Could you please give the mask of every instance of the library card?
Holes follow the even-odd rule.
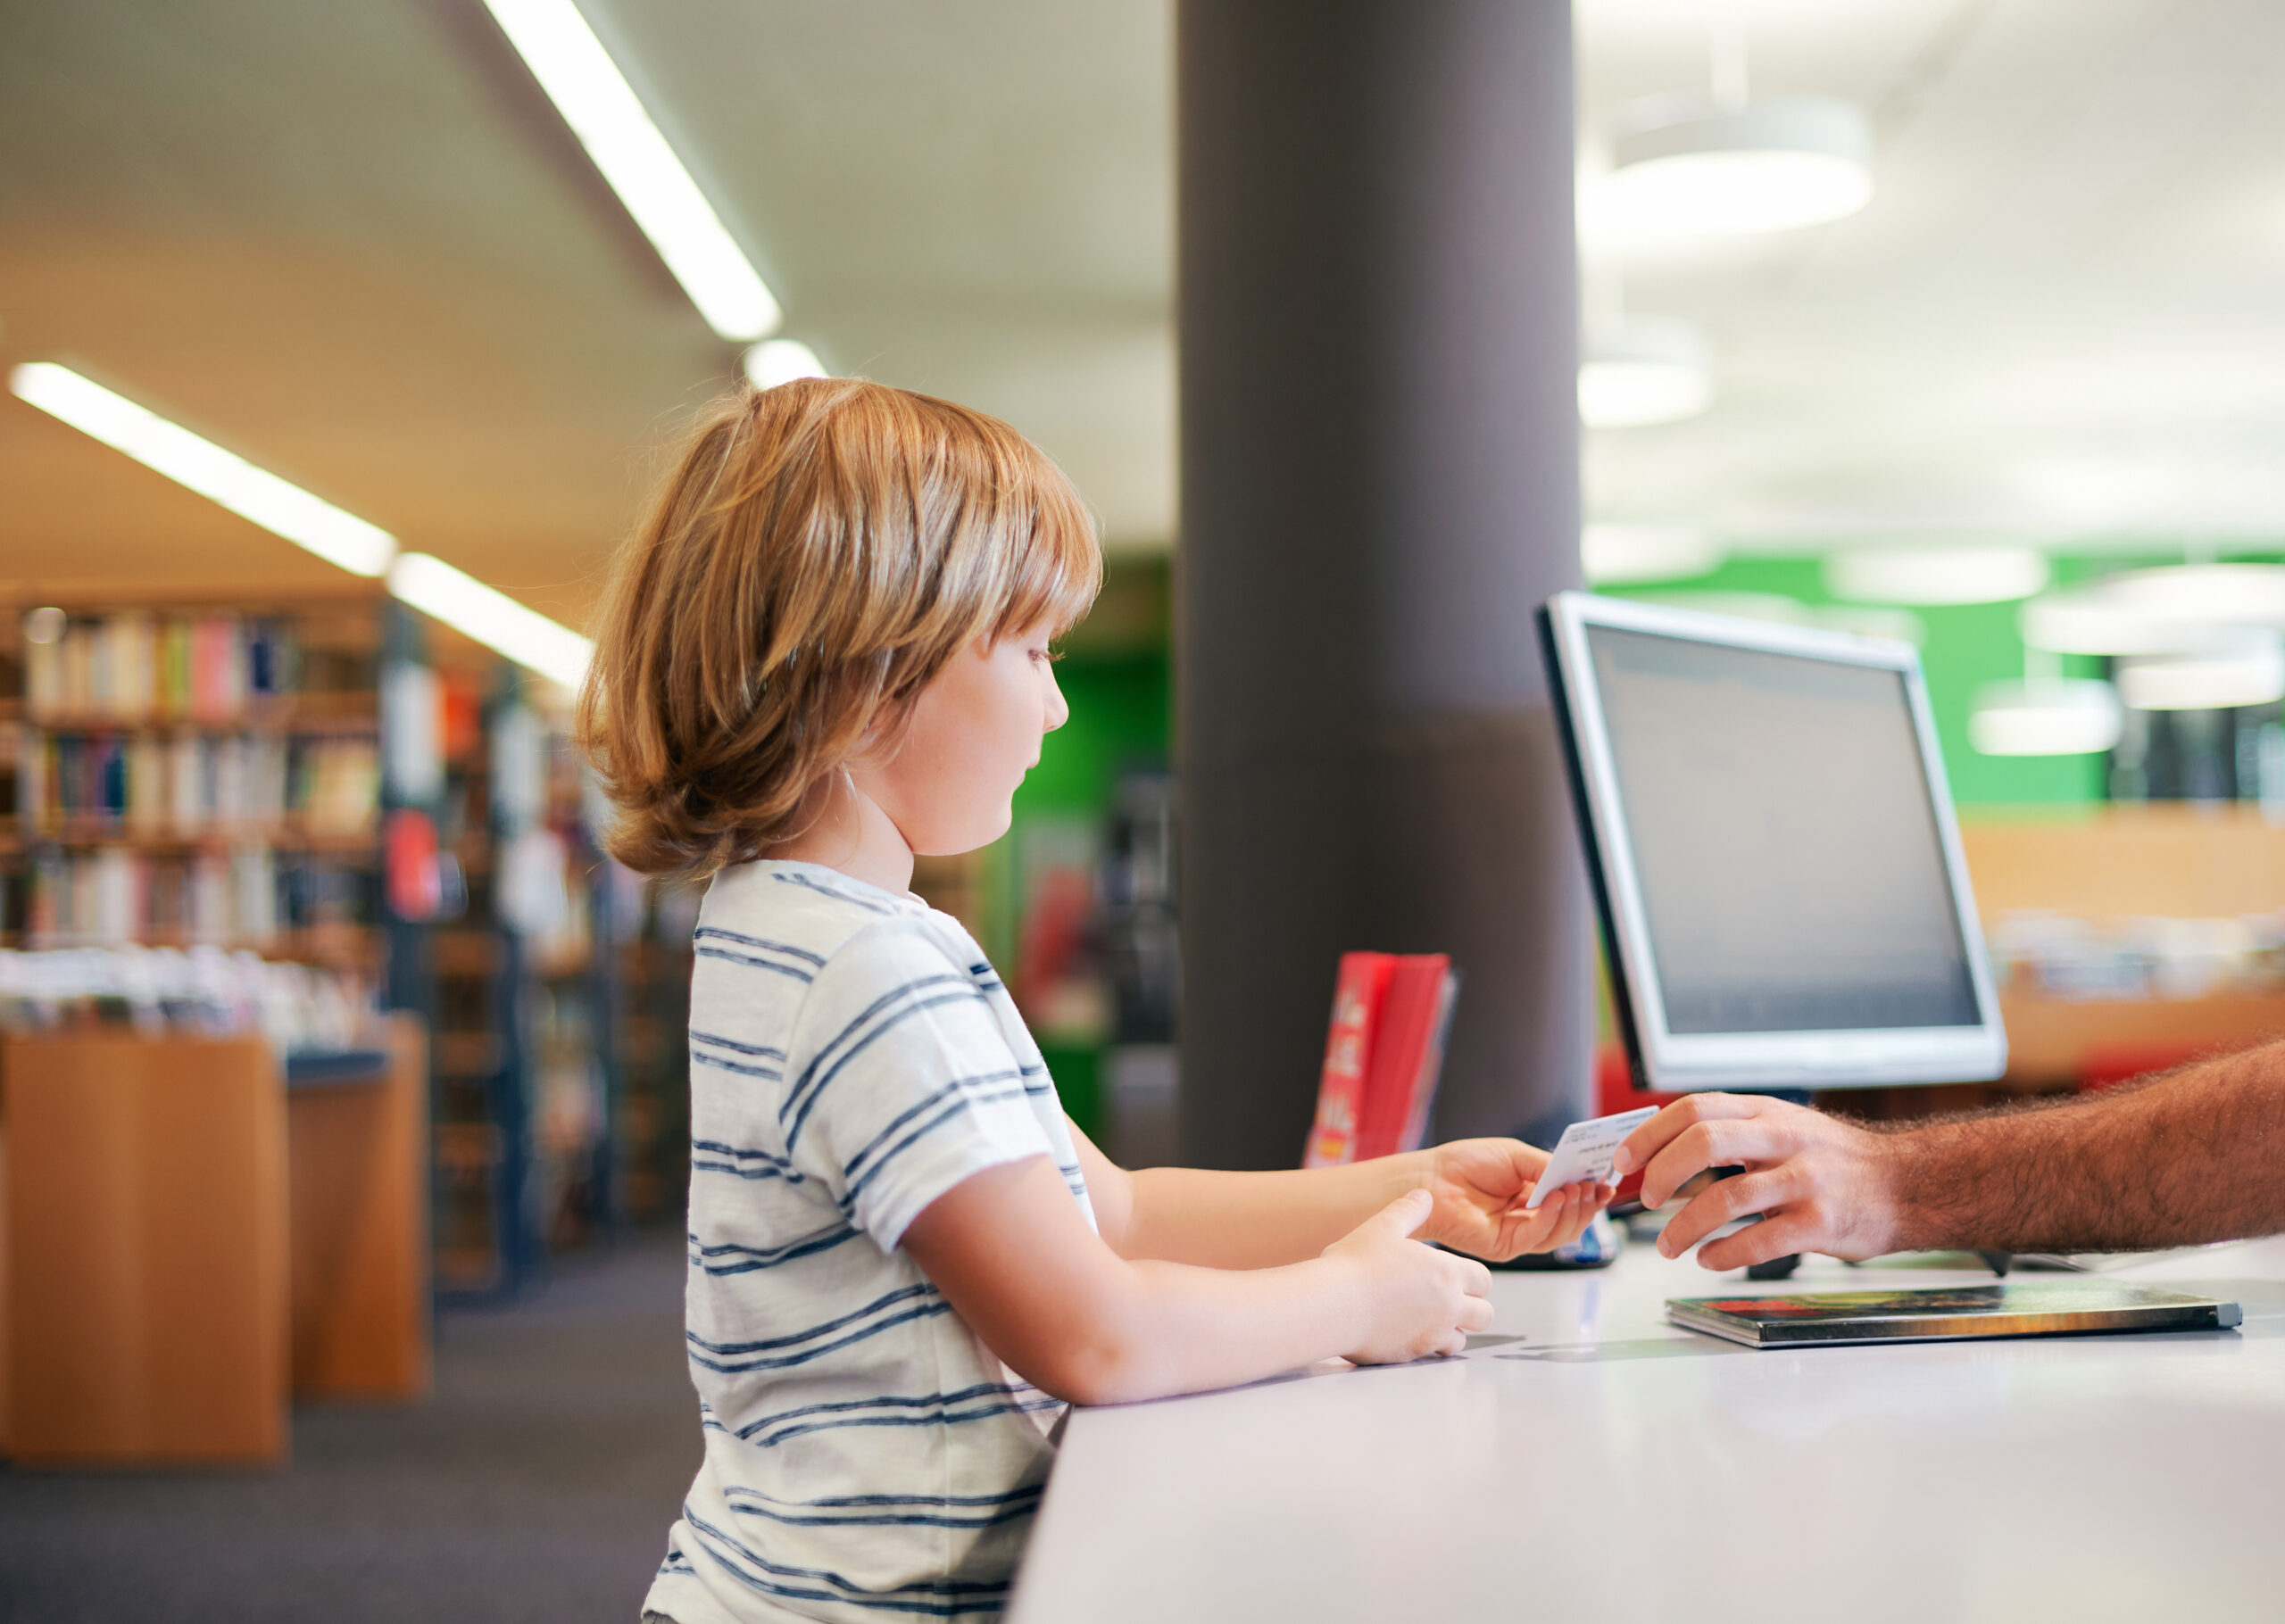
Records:
[[[1646,1106],[1640,1109],[1573,1123],[1565,1131],[1533,1189],[1526,1208],[1536,1210],[1546,1195],[1571,1184],[1584,1182],[1607,1183],[1611,1181],[1613,1153],[1633,1130],[1657,1114],[1658,1106]]]

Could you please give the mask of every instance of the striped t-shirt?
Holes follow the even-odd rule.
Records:
[[[908,1225],[934,1200],[980,1169],[1039,1155],[1053,1158],[1091,1224],[1094,1221],[1071,1139],[1038,1051],[1002,984],[968,934],[947,915],[817,865],[765,860],[728,868],[713,881],[699,914],[690,1023],[692,1144],[686,1338],[706,1453],[644,1608],[689,1624],[794,1618],[840,1620],[976,1617],[999,1612],[1051,1462],[1047,1434],[1062,1405],[1006,1369],[898,1245]]]

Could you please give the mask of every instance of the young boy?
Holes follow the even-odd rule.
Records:
[[[958,924],[910,894],[914,855],[975,849],[1007,830],[1013,791],[1067,711],[1051,673],[1050,641],[1092,601],[1101,569],[1092,519],[1057,468],[1005,425],[951,404],[855,380],[807,380],[725,400],[702,420],[648,521],[618,559],[582,715],[583,737],[621,812],[612,849],[638,871],[712,874],[699,918],[689,1031],[693,1123],[687,1342],[706,1451],[644,1609],[681,1624],[996,1613],[1048,1473],[1051,1428],[1066,1403],[1116,1403],[1234,1384],[1332,1355],[1377,1363],[1458,1352],[1491,1318],[1483,1265],[1413,1239],[1494,1259],[1570,1241],[1609,1192],[1581,1185],[1523,1208],[1545,1154],[1513,1140],[1472,1140],[1334,1170],[1257,1173],[1115,1168],[1063,1116],[1037,1049],[991,964]]]

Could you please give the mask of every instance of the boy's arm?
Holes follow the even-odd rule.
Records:
[[[1234,1385],[1338,1355],[1366,1363],[1461,1352],[1467,1333],[1491,1324],[1485,1268],[1406,1239],[1427,1215],[1428,1202],[1417,1193],[1389,1205],[1313,1258],[1281,1268],[1241,1273],[1118,1256],[1087,1224],[1051,1161],[1040,1156],[975,1172],[933,1202],[906,1230],[902,1242],[963,1319],[1015,1371],[1050,1393],[1079,1404],[1124,1402]]]
[[[1433,1200],[1420,1237],[1494,1262],[1569,1244],[1612,1193],[1583,1184],[1550,1196],[1535,1212],[1522,1206],[1548,1154],[1515,1139],[1457,1140],[1429,1149],[1324,1169],[1240,1172],[1176,1168],[1118,1170],[1073,1125],[1072,1133],[1104,1239],[1118,1255],[1226,1269],[1262,1269],[1311,1257],[1390,1202],[1413,1189],[1425,1189]]]

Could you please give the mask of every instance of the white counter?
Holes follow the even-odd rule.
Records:
[[[2190,1253],[2122,1272],[2120,1279],[2187,1282],[2244,1305],[2241,1331],[1755,1351],[1667,1326],[1663,1299],[1737,1289],[1742,1276],[1711,1274],[1637,1245],[1601,1273],[1496,1275],[1496,1328],[1462,1359],[1358,1371],[1339,1364],[1226,1393],[1073,1413],[1019,1582],[1013,1624],[1170,1624],[1539,1619],[1955,1620],[2285,1617],[2285,1239]],[[1988,1282],[1990,1274],[1811,1261],[1782,1290]]]

